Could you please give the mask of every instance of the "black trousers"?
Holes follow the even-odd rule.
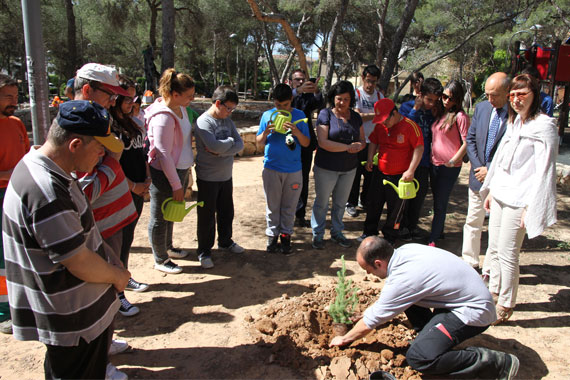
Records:
[[[134,204],[138,215],[136,219],[130,224],[123,228],[122,233],[122,243],[120,255],[120,259],[123,264],[125,268],[128,268],[128,260],[131,247],[134,238],[134,234],[136,226],[140,217],[144,204],[144,198],[138,195],[131,192]]]
[[[108,353],[109,327],[95,339],[89,343],[81,338],[78,346],[67,347],[50,345],[46,345],[46,352],[44,364],[45,376],[46,379],[104,379],[108,362]]]
[[[305,148],[301,148],[302,175],[302,184],[303,184],[296,210],[296,218],[304,219],[306,214],[306,208],[308,200],[309,184],[309,180],[310,172],[312,164],[314,150]]]
[[[232,179],[221,182],[215,182],[205,181],[198,178],[197,181],[198,191],[197,202],[204,201],[203,207],[197,207],[197,216],[198,254],[199,258],[210,255],[215,239],[216,224],[217,224],[218,240],[218,246],[225,248],[233,244],[232,235],[232,226],[234,215],[233,192],[233,183]]]
[[[378,227],[382,212],[385,203],[387,203],[387,218],[382,230],[385,236],[388,234],[394,234],[394,225],[396,220],[397,214],[402,202],[395,190],[389,185],[383,185],[383,180],[387,180],[393,183],[397,186],[401,175],[385,175],[374,167],[369,189],[369,193],[366,218],[364,224],[364,234],[368,236],[374,235],[378,235]]]
[[[366,170],[364,165],[361,165],[361,162],[367,162],[369,144],[366,144],[365,149],[357,153],[359,164],[357,168],[351,191],[348,199],[347,204],[354,207],[358,205],[358,199],[360,193],[360,199],[362,204],[367,208],[367,201],[368,193],[373,173]],[[362,187],[362,190],[360,190],[360,181],[362,175],[364,179]],[[376,171],[376,168],[372,169]]]
[[[415,329],[420,332],[409,348],[405,358],[412,368],[425,374],[434,375],[448,374],[457,378],[496,378],[504,367],[507,354],[489,349],[478,347],[470,347],[460,350],[451,350],[458,344],[485,331],[489,326],[469,326],[463,323],[457,316],[447,309],[438,309],[432,310],[414,305],[407,309],[405,313]]]
[[[418,166],[414,174],[414,178],[419,182],[419,188],[415,198],[407,200],[405,215],[403,221],[404,225],[411,231],[417,227],[424,201],[428,191],[430,168],[428,167]]]

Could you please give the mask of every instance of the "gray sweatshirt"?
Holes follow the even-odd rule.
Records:
[[[232,175],[234,155],[239,152],[244,148],[244,144],[233,122],[229,117],[224,119],[217,119],[213,117],[206,111],[197,120],[195,135],[197,155],[195,160],[196,164],[196,173],[198,178],[205,181],[216,182],[222,182],[231,179]]]
[[[477,272],[460,258],[451,253],[441,249],[418,244],[406,244],[395,250],[388,266],[388,277],[378,300],[364,312],[363,320],[367,327],[374,328],[388,321],[411,306],[416,305],[426,308],[447,308],[465,324],[471,326],[488,326],[496,320],[495,306],[491,295]]]

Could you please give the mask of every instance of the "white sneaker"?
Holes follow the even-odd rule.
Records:
[[[127,350],[129,347],[128,343],[125,340],[113,339],[110,347],[108,355],[110,356],[118,354],[123,352]]]
[[[120,310],[119,308],[119,313],[124,316],[129,317],[136,315],[140,312],[140,309],[136,306],[132,305],[124,296],[119,296],[119,299],[121,303]]]
[[[106,369],[106,371],[105,380],[128,380],[128,376],[123,372],[119,371],[112,363],[108,363]]]
[[[208,256],[205,257],[201,258],[200,259],[200,263],[203,269],[210,269],[214,267],[214,264],[212,259]]]
[[[245,252],[245,249],[236,243],[234,242],[228,247],[223,247],[223,248],[231,253],[238,254]]]
[[[179,248],[172,248],[167,250],[168,256],[171,258],[181,259],[186,257],[188,256],[190,252]]]
[[[154,269],[161,271],[165,273],[174,274],[178,274],[182,272],[182,268],[177,265],[169,259],[168,259],[161,264],[155,263],[154,265]]]

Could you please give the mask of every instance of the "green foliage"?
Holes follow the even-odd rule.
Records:
[[[346,278],[346,269],[344,255],[341,256],[342,268],[337,274],[338,280],[336,288],[336,296],[334,302],[329,307],[328,312],[335,323],[353,324],[350,318],[354,313],[355,307],[357,306],[358,302],[357,294],[358,288],[354,286],[352,280]]]

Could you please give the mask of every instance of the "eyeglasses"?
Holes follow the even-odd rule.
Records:
[[[124,97],[123,103],[126,104],[132,104],[134,100],[132,97]]]
[[[514,102],[515,98],[518,98],[519,101],[524,101],[531,92],[532,91],[529,91],[525,92],[520,92],[516,93],[512,92],[509,94],[509,100],[512,102]]]
[[[231,113],[238,107],[235,107],[231,108],[226,105],[223,103],[220,104],[223,105],[226,110],[230,113]]]
[[[306,79],[303,77],[299,77],[295,78],[292,78],[293,81],[303,81]]]
[[[94,87],[94,89],[105,93],[105,94],[109,95],[109,100],[112,102],[116,100],[118,96],[118,95],[106,90],[102,87]]]

